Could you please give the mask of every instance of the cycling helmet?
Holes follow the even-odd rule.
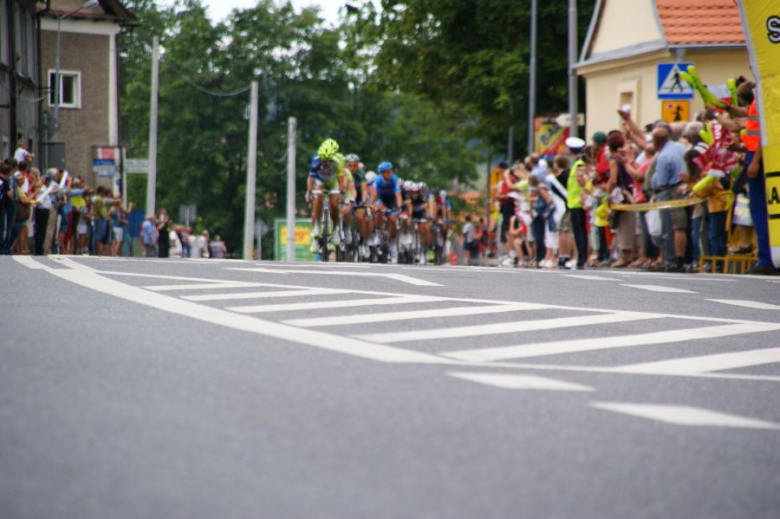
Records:
[[[427,184],[425,182],[422,182],[418,183],[418,189],[423,190],[427,190],[428,188]]]
[[[414,191],[415,185],[414,181],[408,180],[404,182],[403,183],[402,188],[406,191]]]
[[[331,139],[324,140],[319,148],[318,153],[321,159],[327,160],[332,159],[339,150],[339,145],[335,140]]]
[[[376,172],[370,171],[365,174],[365,179],[367,184],[369,184],[373,183],[377,176]]]
[[[378,173],[380,174],[384,172],[385,171],[394,169],[392,163],[388,161],[383,161],[385,162],[381,162],[378,166]]]
[[[345,160],[346,163],[358,163],[360,162],[360,158],[357,154],[351,153],[346,155]]]

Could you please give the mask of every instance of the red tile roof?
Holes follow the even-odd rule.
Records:
[[[742,28],[740,14],[735,0],[655,0],[657,10],[669,45],[701,44],[716,44],[745,43],[745,38]]]

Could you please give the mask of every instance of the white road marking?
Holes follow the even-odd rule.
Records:
[[[629,365],[619,366],[615,370],[624,373],[672,374],[703,373],[741,368],[780,362],[780,348],[769,348],[745,351],[716,354]],[[780,326],[774,326],[774,330],[780,329]]]
[[[582,352],[656,344],[662,344],[714,338],[752,333],[772,331],[780,329],[780,325],[764,324],[728,324],[728,325],[705,327],[612,337],[605,337],[569,340],[491,348],[446,352],[441,354],[448,357],[466,361],[483,362]]]
[[[234,329],[302,344],[377,361],[399,363],[454,363],[443,358],[428,354],[370,343],[317,331],[297,328],[182,300],[177,298],[149,291],[119,282],[101,275],[92,269],[66,258],[61,261],[70,269],[54,269],[43,266],[46,271],[53,275],[84,287],[122,299],[175,314]]]
[[[555,390],[560,391],[595,391],[592,387],[582,385],[534,375],[522,375],[487,373],[455,372],[449,372],[448,376],[492,386],[507,389]]]
[[[156,285],[143,287],[144,289],[157,292],[168,291],[195,290],[211,290],[218,289],[241,288],[247,288],[254,287],[254,285],[250,283],[238,282],[223,282],[221,283],[208,283],[165,285]]]
[[[746,300],[727,300],[711,299],[707,299],[707,301],[743,307],[755,309],[766,310],[780,310],[780,306],[772,304]]]
[[[354,264],[323,263],[290,264],[286,263],[277,263],[273,264],[267,263],[257,263],[257,267],[288,268],[310,268],[314,267],[321,268],[360,268],[362,269],[373,268],[373,266]]]
[[[18,255],[14,255],[13,257],[15,261],[31,269],[40,270],[47,270],[50,268],[40,263],[30,256]]]
[[[345,276],[362,277],[378,277],[391,279],[418,286],[441,286],[443,285],[401,274],[394,274],[358,272],[343,272],[316,270],[296,270],[286,271],[282,269],[254,268],[229,268],[226,270],[232,270],[250,272],[283,273],[307,274]]]
[[[390,343],[421,340],[431,340],[501,334],[539,330],[613,323],[659,318],[664,316],[657,314],[630,312],[617,312],[609,314],[515,322],[462,327],[454,327],[438,329],[359,335],[355,337],[365,340],[381,343]]]
[[[287,324],[305,327],[335,326],[349,324],[359,324],[416,319],[463,316],[480,315],[542,309],[547,306],[527,303],[521,303],[512,305],[501,305],[477,307],[461,307],[442,309],[407,311],[403,312],[393,312],[374,314],[360,314],[330,317],[296,319],[283,321]]]
[[[445,298],[426,296],[406,296],[402,297],[376,298],[352,300],[343,300],[316,302],[281,304],[258,305],[231,307],[226,308],[226,310],[241,313],[260,313],[309,310],[316,309],[347,308],[353,307],[358,308],[366,306],[381,305],[399,305],[417,303],[439,302],[445,300]]]
[[[349,290],[331,289],[310,289],[306,290],[287,290],[268,292],[249,292],[221,294],[213,294],[190,296],[181,296],[181,298],[191,301],[209,301],[232,300],[268,298],[299,297],[304,297],[326,295],[332,295],[349,293]]]
[[[664,286],[654,285],[644,285],[622,284],[622,286],[644,290],[656,292],[673,293],[683,293],[696,294],[697,292],[692,291],[683,289]]]
[[[687,406],[672,405],[636,404],[605,402],[591,402],[591,406],[597,408],[677,425],[692,426],[726,427],[764,429],[780,429],[780,425],[772,422],[712,411],[706,409]]]
[[[599,281],[621,281],[617,279],[605,277],[593,275],[582,275],[568,274],[563,277],[569,278],[573,278],[586,280]]]

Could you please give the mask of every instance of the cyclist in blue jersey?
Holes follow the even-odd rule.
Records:
[[[379,176],[377,176],[371,189],[371,194],[370,205],[375,212],[375,225],[378,230],[383,228],[385,215],[385,210],[387,210],[390,245],[390,254],[394,262],[397,260],[398,252],[396,236],[397,226],[396,221],[398,213],[402,206],[402,199],[400,182],[397,176],[393,172],[393,166],[391,162],[386,161],[379,164],[378,169]]]
[[[307,185],[306,200],[312,203],[312,217],[311,248],[312,252],[317,252],[318,248],[317,240],[321,234],[319,222],[323,212],[323,203],[325,191],[329,196],[330,217],[333,223],[331,230],[337,230],[339,225],[339,204],[346,191],[346,178],[343,161],[337,161],[337,156],[339,149],[338,143],[332,139],[326,139],[321,145],[317,153],[313,155],[310,165],[310,170]],[[331,232],[331,239],[334,246],[340,243],[339,232]]]

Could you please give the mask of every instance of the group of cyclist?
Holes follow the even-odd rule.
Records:
[[[338,143],[332,139],[325,139],[311,159],[307,184],[306,200],[312,204],[311,251],[322,255],[325,261],[331,252],[337,252],[337,257],[350,261],[382,261],[399,262],[399,252],[402,262],[428,264],[431,253],[435,262],[441,263],[441,253],[452,219],[451,207],[446,191],[435,188],[429,189],[425,182],[402,181],[394,171],[393,163],[387,161],[379,162],[377,172],[367,171],[358,154],[340,154]],[[323,218],[326,194],[328,198],[329,220]],[[351,255],[343,251],[355,251]]]

